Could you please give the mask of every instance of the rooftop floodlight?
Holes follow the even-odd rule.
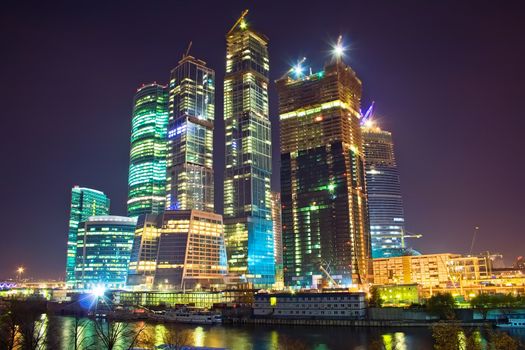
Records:
[[[341,34],[338,38],[337,43],[333,46],[332,50],[332,54],[337,61],[340,61],[343,56],[346,49],[343,45],[342,41],[342,37]]]
[[[304,69],[300,63],[296,65],[293,68],[293,70],[296,76],[299,77],[302,75]]]

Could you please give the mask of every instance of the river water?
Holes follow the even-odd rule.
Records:
[[[360,350],[368,349],[375,343],[377,349],[394,350],[419,350],[432,349],[432,337],[430,329],[422,327],[400,328],[353,328],[349,327],[289,326],[245,325],[240,326],[222,325],[218,326],[176,325],[152,324],[141,322],[125,323],[129,329],[143,329],[142,339],[150,343],[161,344],[165,342],[167,333],[175,326],[178,333],[185,333],[188,345],[224,348],[232,350],[278,350],[283,338],[297,340],[305,344],[308,349],[321,350],[351,349]],[[71,336],[75,327],[75,319],[71,317],[54,317],[49,320],[49,329],[58,335],[54,349],[71,349]],[[525,344],[525,330],[514,330],[510,334]],[[93,324],[89,323],[84,331],[88,338],[96,333]],[[86,342],[97,342],[93,339]]]

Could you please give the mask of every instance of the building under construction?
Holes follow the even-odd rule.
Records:
[[[328,275],[328,280],[346,286],[366,284],[369,272],[368,268],[370,252],[369,229],[364,173],[364,158],[360,122],[360,102],[362,86],[354,71],[337,58],[326,64],[322,72],[303,75],[301,67],[297,66],[277,81],[281,134],[281,195],[283,228],[284,270],[285,284],[292,286],[311,286],[318,275]]]

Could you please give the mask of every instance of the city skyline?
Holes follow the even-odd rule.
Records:
[[[518,239],[519,227],[517,221],[520,205],[520,201],[514,201],[514,196],[519,197],[518,192],[509,191],[511,186],[518,178],[518,173],[512,172],[511,164],[502,169],[491,169],[498,174],[504,173],[507,185],[503,189],[506,197],[499,193],[492,192],[489,175],[482,173],[482,160],[491,155],[494,150],[486,149],[482,152],[474,146],[484,140],[483,135],[489,131],[488,125],[497,129],[498,125],[488,124],[488,111],[475,111],[477,99],[482,92],[475,93],[465,88],[457,93],[465,98],[460,101],[468,106],[454,113],[464,113],[472,109],[471,116],[485,115],[478,125],[482,130],[474,134],[470,127],[471,120],[467,118],[461,123],[457,122],[449,127],[441,128],[437,116],[432,110],[442,101],[434,95],[432,99],[427,98],[427,105],[410,94],[401,99],[403,94],[392,90],[392,85],[400,73],[388,60],[383,59],[383,65],[371,58],[375,49],[382,52],[376,47],[378,38],[371,33],[340,24],[341,28],[333,28],[314,37],[314,43],[304,42],[309,35],[302,33],[293,35],[299,42],[287,46],[274,30],[270,30],[271,22],[265,15],[270,10],[254,8],[252,17],[257,27],[271,38],[272,46],[272,62],[278,62],[272,67],[270,79],[270,114],[275,126],[276,108],[275,88],[272,82],[303,54],[305,49],[310,52],[307,63],[317,70],[327,58],[321,50],[329,48],[328,38],[334,40],[340,32],[350,32],[345,37],[346,44],[357,49],[347,52],[349,62],[364,82],[364,88],[368,99],[376,99],[379,115],[385,114],[380,123],[386,122],[388,131],[392,129],[396,145],[405,198],[410,197],[406,202],[406,215],[412,231],[424,233],[426,237],[412,244],[424,252],[439,251],[467,252],[472,235],[474,226],[481,226],[475,251],[493,248],[511,256],[520,254],[519,248],[514,248],[508,243],[492,241],[488,235],[497,228],[503,231],[503,237]],[[115,80],[123,71],[134,78],[128,78],[116,92],[111,84],[107,87],[117,95],[116,104],[110,107],[109,101],[95,97],[97,93],[93,92],[93,98],[88,94],[84,97],[76,97],[69,102],[71,107],[75,105],[79,108],[83,99],[92,100],[85,111],[78,110],[78,113],[67,113],[77,132],[71,132],[69,119],[58,119],[65,121],[64,128],[74,137],[66,138],[72,153],[79,147],[80,156],[71,157],[68,149],[57,153],[58,160],[53,160],[48,164],[43,162],[38,173],[43,177],[37,184],[44,182],[46,186],[34,188],[32,184],[27,184],[27,189],[8,189],[7,194],[15,194],[12,206],[3,211],[7,215],[16,217],[14,209],[20,208],[17,197],[24,197],[25,190],[32,189],[41,196],[50,200],[45,205],[46,219],[33,219],[47,223],[44,235],[49,241],[42,253],[29,249],[22,251],[22,241],[33,238],[36,246],[42,245],[34,226],[30,221],[24,230],[8,228],[14,233],[13,239],[8,241],[8,252],[1,260],[3,268],[0,272],[0,276],[8,276],[17,265],[22,264],[28,267],[28,274],[35,276],[49,276],[60,277],[63,266],[64,236],[66,231],[67,201],[66,196],[73,184],[99,189],[112,198],[113,215],[125,214],[127,192],[125,188],[129,153],[129,125],[130,125],[132,92],[141,83],[157,80],[161,83],[166,83],[160,71],[145,73],[142,69],[135,75],[132,68],[125,61],[121,70],[117,70]],[[219,62],[224,59],[224,38],[208,53],[204,47],[207,42],[193,38],[197,56],[207,60],[210,67],[223,74],[223,65]],[[211,23],[206,32],[215,32],[214,27],[225,29],[239,14],[241,7],[227,9],[217,23]],[[170,50],[172,56],[164,61],[162,68],[167,64],[174,66],[175,59],[183,52],[183,48],[191,37],[191,32],[177,40],[177,49]],[[48,149],[52,150],[63,146],[63,132],[59,129],[50,131],[54,137],[46,145]],[[433,147],[441,152],[450,153],[449,147],[460,144],[465,148],[455,148],[456,152],[447,160],[452,164],[444,163]],[[433,137],[433,127],[442,132],[442,141],[431,147],[424,142]],[[434,73],[421,80],[416,76],[407,75],[415,81],[428,82],[429,89],[432,82],[436,83],[438,73]],[[494,210],[492,205],[481,205],[481,200],[487,196],[486,202],[497,202],[507,206],[506,213],[504,208]],[[59,166],[55,171],[49,168],[54,162],[66,159],[67,169]],[[11,174],[7,174],[8,183],[23,185],[24,177],[18,179],[10,178]],[[78,116],[87,113],[94,115],[88,120],[93,126],[84,123]],[[445,196],[456,192],[455,203],[443,202]],[[9,156],[15,170],[13,174],[24,167],[20,163]],[[45,159],[51,159],[47,156],[47,149],[41,149],[42,155],[37,161],[39,165]],[[401,106],[397,107],[385,89],[396,96]],[[50,198],[45,187],[53,187],[56,198]],[[279,175],[279,170],[274,170],[273,189],[279,189],[274,178]],[[428,117],[422,122],[418,122],[424,111],[435,118]],[[421,153],[430,147],[428,159],[421,158]],[[221,94],[217,93],[215,110],[220,111],[219,102]],[[504,225],[493,217],[508,217]],[[215,152],[221,152],[217,147],[223,140],[219,137],[215,144]],[[43,260],[43,253],[52,258],[42,264],[37,263]],[[439,87],[450,86],[446,81],[437,81]],[[33,135],[33,128],[41,126],[38,122],[30,126],[30,134]],[[448,102],[457,107],[459,102],[450,97]],[[505,154],[496,160],[502,166],[505,159]],[[458,164],[463,164],[465,171],[458,174]],[[501,142],[515,142],[514,138],[509,136]],[[219,173],[223,168],[221,162],[214,167]],[[22,147],[17,157],[24,158],[25,151]],[[422,179],[416,175],[427,175],[429,171],[436,172]],[[475,77],[470,77],[469,86],[474,86]],[[274,130],[274,169],[276,144]],[[421,62],[417,57],[413,57],[411,62]],[[405,85],[405,91],[416,92]],[[445,110],[452,111],[451,107],[445,104]],[[481,188],[488,192],[481,197]],[[113,80],[111,73],[107,72],[107,78]],[[468,57],[469,53],[455,48]],[[385,74],[371,73],[376,69]],[[465,135],[473,138],[465,140],[461,139]],[[372,40],[367,40],[366,33],[372,36]],[[90,147],[81,146],[86,140]],[[222,203],[222,198],[216,199],[216,203]],[[414,137],[415,131],[423,135]],[[222,124],[215,127],[222,131]],[[16,236],[25,237],[21,242]],[[443,95],[452,93],[442,90]],[[514,175],[516,180],[508,182]],[[451,74],[448,78],[453,79],[455,75]],[[497,77],[489,76],[497,82]],[[447,220],[442,220],[441,216],[446,216]],[[452,117],[444,116],[445,121]],[[121,142],[124,135],[127,141]],[[94,127],[100,132],[95,134]],[[217,119],[221,119],[222,115],[217,115]],[[478,153],[484,153],[480,159]],[[466,186],[463,192],[457,192]],[[16,258],[10,252],[16,252]],[[477,62],[482,67],[484,62]],[[115,133],[119,138],[112,138]],[[90,139],[98,142],[89,143]],[[222,212],[220,205],[217,212]],[[494,221],[498,226],[491,226]],[[454,236],[462,238],[453,240]],[[471,134],[458,132],[467,131]],[[14,117],[19,112],[13,112]],[[453,114],[456,118],[461,115]],[[445,194],[439,192],[447,190]],[[54,61],[50,58],[52,66]]]

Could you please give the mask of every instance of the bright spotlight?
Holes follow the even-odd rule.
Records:
[[[343,57],[346,50],[346,49],[343,45],[342,41],[342,37],[341,34],[338,38],[337,42],[332,48],[332,55],[338,60],[342,58],[340,57]]]
[[[333,51],[334,55],[335,55],[339,57],[343,55],[344,51],[344,47],[340,45],[336,45],[333,49]]]
[[[92,288],[91,294],[97,297],[101,297],[104,296],[105,292],[105,288],[102,286],[98,286],[93,289]]]
[[[302,75],[304,69],[303,68],[300,64],[296,64],[298,65],[294,66],[293,70],[296,76],[298,77]]]

